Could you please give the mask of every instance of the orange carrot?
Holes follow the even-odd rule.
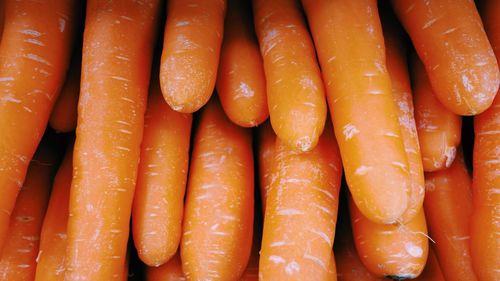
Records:
[[[68,210],[72,173],[73,146],[71,144],[67,149],[64,159],[55,177],[51,194],[40,235],[40,245],[37,259],[36,276],[35,281],[60,281],[64,280],[66,245],[67,234],[66,229],[69,212]]]
[[[254,22],[263,60],[267,86],[267,95],[270,118],[272,126],[278,137],[291,147],[303,151],[309,151],[315,147],[324,128],[327,111],[323,84],[313,44],[300,8],[299,0],[279,0],[275,1],[257,0],[253,2]]]
[[[461,151],[460,151],[450,168],[436,172],[426,173],[426,193],[424,203],[424,207],[430,235],[435,242],[436,253],[444,275],[447,280],[476,280],[472,267],[470,253],[469,238],[470,240],[470,220],[472,208],[471,180],[465,165]]]
[[[146,281],[181,281],[186,280],[182,270],[182,264],[179,253],[176,253],[170,260],[164,264],[158,267],[152,267],[148,266],[146,269]]]
[[[436,97],[445,107],[456,114],[463,115],[474,115],[484,111],[491,105],[499,87],[500,79],[499,69],[490,44],[486,35],[480,18],[473,1],[467,0],[436,0],[432,1],[392,0],[393,7],[401,22],[410,35],[417,52],[424,65]]]
[[[327,126],[319,140],[318,145],[311,151],[302,153],[292,150],[282,141],[278,138],[276,142],[273,165],[273,173],[272,182],[267,194],[263,236],[259,264],[259,280],[332,280],[336,274],[335,264],[332,250],[337,214],[339,188],[342,170],[340,156],[331,126]]]
[[[129,224],[143,130],[145,106],[147,97],[151,63],[160,1],[155,0],[141,1],[106,1],[88,0],[87,4],[86,21],[83,44],[81,94],[78,106],[78,121],[74,154],[74,173],[70,196],[65,280],[118,280],[121,274],[116,271],[124,266],[129,232]]]
[[[455,114],[441,104],[436,98],[430,84],[423,65],[415,55],[412,62],[414,89],[415,115],[419,140],[421,148],[423,166],[425,171],[435,171],[444,169],[448,167],[452,164],[456,154],[456,150],[461,140],[461,116]]]
[[[189,147],[192,119],[192,114],[174,112],[163,99],[157,76],[153,75],[150,94],[145,119],[144,137],[142,142],[137,184],[132,212],[132,225],[135,245],[139,256],[144,263],[151,266],[158,266],[166,262],[176,253],[181,237],[181,231],[187,175],[189,154]]]
[[[230,120],[239,125],[245,127],[249,127],[256,126],[264,121],[269,115],[266,92],[266,85],[262,59],[254,32],[250,11],[251,11],[251,2],[248,0],[228,0],[228,13],[226,18],[224,36],[221,51],[220,62],[216,84],[218,94],[223,108]]]
[[[258,161],[258,171],[259,183],[262,206],[263,213],[265,212],[267,195],[272,179],[272,168],[274,156],[274,152],[276,137],[269,121],[267,121],[258,127],[258,143],[257,147]]]
[[[39,242],[43,219],[49,198],[50,188],[56,160],[53,152],[49,148],[42,144],[30,164],[23,187],[22,187],[16,202],[2,254],[0,256],[0,280],[5,281],[23,281],[34,280],[36,268],[36,260],[39,248]]]
[[[174,110],[186,113],[191,113],[196,111],[206,104],[212,94],[215,85],[221,45],[223,34],[224,19],[226,11],[226,0],[170,0],[167,4],[167,20],[165,28],[164,42],[161,60],[160,80],[162,92],[165,99]]]
[[[408,159],[404,149],[397,108],[392,96],[390,78],[386,68],[386,61],[384,43],[376,0],[361,0],[357,1],[339,0],[302,0],[314,39],[326,86],[330,110],[344,166],[347,183],[357,206],[368,219],[380,223],[392,223],[398,220],[409,207],[410,182]]]
[[[383,24],[387,61],[387,67],[391,80],[393,97],[397,107],[398,118],[400,126],[404,148],[408,159],[410,179],[410,194],[408,206],[399,221],[404,223],[408,222],[422,209],[425,193],[425,184],[422,160],[418,136],[414,114],[414,109],[409,75],[407,66],[406,51],[403,31],[397,22],[394,15],[390,11],[390,7],[384,7]]]
[[[420,281],[445,281],[444,277],[442,273],[441,269],[434,251],[433,247],[429,247],[429,252],[427,262],[425,267],[423,271],[420,276],[413,280]]]
[[[426,263],[428,252],[428,247],[427,228],[423,208],[406,224],[396,225],[379,224],[372,222],[363,216],[352,200],[351,198],[349,204],[355,246],[362,262],[370,272],[380,277],[387,277],[399,279],[414,278],[418,276],[423,270]]]
[[[249,259],[252,241],[253,218],[254,212],[254,179],[252,147],[252,141],[250,131],[233,124],[225,115],[216,97],[207,104],[201,115],[198,127],[194,139],[190,168],[181,246],[181,255],[184,273],[189,280],[235,280],[241,277]]]
[[[3,193],[0,199],[0,249],[3,242],[8,228],[10,215],[15,204],[16,198],[24,180],[29,163],[38,145],[46,127],[52,106],[63,83],[65,74],[69,63],[74,27],[77,20],[77,9],[79,0],[55,0],[50,2],[25,0],[19,1],[8,0],[2,1],[5,6],[5,24],[0,49],[0,131],[2,135],[0,139],[0,185]]]

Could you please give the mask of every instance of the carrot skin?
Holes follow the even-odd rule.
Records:
[[[444,277],[443,275],[433,247],[429,247],[429,252],[427,262],[425,267],[423,271],[420,276],[413,280],[424,281],[445,281]]]
[[[182,270],[182,264],[179,253],[176,253],[169,261],[162,265],[157,267],[153,267],[149,266],[146,269],[146,281],[181,281],[186,280]]]

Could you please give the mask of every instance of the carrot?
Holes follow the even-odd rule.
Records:
[[[162,265],[157,267],[153,267],[149,266],[146,269],[146,281],[177,281],[186,280],[182,270],[182,264],[179,253],[176,253],[169,261]]]
[[[302,0],[315,43],[326,86],[330,111],[343,162],[347,183],[357,206],[368,219],[380,223],[392,223],[398,220],[408,208],[410,181],[408,160],[404,149],[397,108],[392,96],[390,78],[386,68],[384,41],[378,14],[377,1],[371,0],[348,1],[344,0]]]
[[[35,281],[60,281],[64,280],[67,233],[66,229],[69,212],[68,210],[72,173],[73,146],[71,144],[67,149],[65,156],[54,179],[53,186],[48,205],[41,230],[39,251],[37,259],[36,276]]]
[[[1,43],[3,30],[5,15],[5,4],[3,0],[1,3],[0,1],[0,45]]]
[[[138,178],[132,212],[132,226],[136,248],[139,256],[143,262],[151,266],[158,266],[166,262],[176,253],[181,237],[181,231],[188,166],[190,137],[192,120],[192,114],[174,112],[163,99],[160,88],[158,78],[152,78],[150,96],[145,117],[145,124],[144,135],[141,148],[141,159],[138,170]]]
[[[74,52],[66,79],[63,87],[51,113],[49,121],[50,126],[55,130],[59,132],[68,132],[76,130],[77,116],[77,111],[78,99],[80,91],[81,58],[81,50],[79,47],[79,50]]]
[[[439,264],[434,249],[433,251],[433,247],[429,247],[429,252],[427,262],[425,267],[423,271],[420,276],[413,280],[424,281],[445,281]]]
[[[70,196],[65,280],[118,280],[120,276],[116,269],[121,269],[125,263],[126,248],[129,232],[129,223],[140,152],[140,143],[142,138],[145,108],[159,7],[159,1],[106,1],[88,0],[87,4],[86,21],[83,44],[81,94],[78,106],[78,121],[74,154],[74,173]]]
[[[424,65],[436,97],[444,106],[454,113],[460,115],[474,115],[484,111],[491,105],[499,87],[500,77],[498,66],[478,13],[474,1],[464,0],[455,1],[451,0],[423,1],[401,0],[391,0],[392,4],[397,15],[410,36],[418,54]]]
[[[324,128],[327,111],[323,84],[313,44],[307,29],[306,23],[300,9],[300,3],[295,0],[283,0],[273,1],[257,0],[253,2],[254,22],[264,64],[264,69],[266,77],[267,97],[271,124],[277,136],[292,148],[302,151],[309,151],[315,147]]]
[[[477,116],[474,120],[474,126],[475,140],[473,152],[473,180],[472,184],[473,210],[471,221],[471,255],[473,268],[479,280],[500,280],[500,241],[499,237],[500,229],[499,219],[500,215],[500,173],[500,153],[499,149],[500,145],[500,95],[497,94],[492,106],[485,112]],[[497,59],[500,60],[500,25],[497,18],[500,13],[500,1],[483,1],[484,6],[482,12],[485,28],[494,49]]]
[[[220,62],[216,84],[217,91],[223,108],[230,120],[239,125],[245,127],[251,127],[256,126],[266,120],[269,114],[267,102],[266,87],[262,58],[260,54],[259,47],[254,32],[251,16],[248,11],[251,11],[251,1],[228,0],[228,14],[225,22],[223,44],[222,42]]]
[[[272,180],[272,168],[274,156],[274,152],[276,137],[269,121],[267,121],[258,127],[258,143],[257,147],[258,161],[258,171],[259,183],[262,206],[263,213],[265,213],[266,203],[267,194]]]
[[[167,19],[165,28],[163,49],[161,59],[160,80],[162,93],[166,101],[174,110],[186,113],[191,113],[196,111],[206,104],[212,94],[215,84],[223,33],[224,19],[226,11],[226,0],[170,0],[167,4]]]
[[[253,167],[252,142],[250,131],[233,124],[225,115],[217,99],[215,98],[207,104],[201,115],[198,128],[195,134],[191,159],[181,245],[181,255],[183,271],[188,280],[236,280],[241,276],[248,262],[251,248],[254,210],[254,174]]]
[[[12,213],[12,218],[2,253],[0,257],[0,280],[5,281],[22,281],[35,280],[36,262],[39,246],[40,233],[42,226],[43,219],[49,198],[50,188],[56,160],[54,152],[49,149],[48,146],[42,144],[30,164],[26,177],[26,179],[17,199],[15,207]]]
[[[9,219],[19,191],[24,180],[29,163],[38,145],[46,127],[52,106],[63,83],[65,74],[69,63],[74,27],[77,20],[77,1],[55,0],[48,3],[44,1],[31,1],[25,0],[19,1],[9,0],[2,1],[5,6],[5,24],[0,47],[0,131],[3,135],[0,139],[0,185],[2,189],[2,195],[0,199],[0,248],[3,243],[9,224]]]
[[[397,111],[404,148],[408,159],[410,179],[410,194],[408,207],[400,219],[401,222],[406,223],[410,221],[422,209],[425,192],[425,184],[423,167],[418,135],[416,126],[410,81],[407,64],[405,43],[403,38],[404,34],[402,29],[397,22],[395,17],[390,11],[390,7],[385,6],[383,10],[383,26],[387,60],[387,69],[391,79],[393,99],[397,105]]]
[[[331,126],[327,126],[319,140],[318,145],[311,151],[301,153],[289,148],[285,142],[277,138],[272,171],[273,175],[272,182],[267,194],[267,200],[264,221],[264,226],[259,265],[259,280],[332,280],[336,274],[335,264],[332,250],[337,213],[339,189],[342,171],[340,156]]]
[[[412,73],[414,85],[415,119],[416,119],[419,142],[421,147],[422,159],[424,170],[430,172],[444,169],[450,166],[455,158],[457,148],[461,140],[461,116],[457,115],[444,106],[436,99],[423,65],[415,55],[412,61]]]
[[[370,272],[380,277],[387,277],[399,279],[411,278],[412,279],[418,276],[423,270],[426,263],[428,252],[428,244],[426,220],[422,208],[407,224],[391,225],[374,223],[364,217],[354,203],[351,197],[349,204],[355,246],[362,262]]]
[[[460,151],[450,168],[436,172],[426,173],[426,193],[424,203],[424,207],[430,235],[435,242],[437,256],[446,280],[476,280],[472,267],[470,253],[469,238],[470,240],[470,220],[472,208],[471,180],[465,165],[461,151]]]

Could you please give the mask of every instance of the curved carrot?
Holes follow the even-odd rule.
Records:
[[[424,281],[445,281],[433,247],[429,247],[429,252],[426,265],[420,276],[413,280]]]
[[[472,267],[470,253],[469,238],[470,240],[470,220],[472,208],[471,180],[465,165],[462,154],[460,151],[450,168],[443,170],[426,174],[426,193],[424,203],[424,207],[430,235],[435,242],[436,253],[444,275],[447,280],[476,280]]]
[[[87,5],[86,21],[83,44],[81,93],[78,106],[78,122],[74,152],[74,173],[70,196],[65,280],[117,280],[121,276],[116,271],[124,266],[129,232],[129,223],[143,131],[144,117],[157,19],[160,6],[158,0],[136,1],[110,1],[88,0]]]
[[[397,107],[397,111],[404,148],[408,159],[410,179],[410,195],[407,209],[400,218],[400,222],[404,223],[408,222],[422,209],[425,192],[425,184],[423,167],[418,135],[416,126],[410,81],[407,64],[405,44],[403,40],[404,32],[397,22],[394,15],[389,13],[390,7],[385,7],[383,22],[384,36],[386,48],[386,57],[387,69],[391,79],[393,97]]]
[[[194,140],[190,168],[181,246],[181,255],[185,276],[191,280],[211,279],[218,280],[235,280],[241,276],[248,262],[251,248],[254,210],[254,179],[252,147],[252,141],[250,131],[233,124],[225,115],[216,98],[207,104],[202,113]]]
[[[15,203],[18,192],[21,187],[30,161],[38,145],[46,127],[52,106],[63,83],[65,74],[70,60],[70,53],[77,12],[78,0],[55,0],[50,2],[25,0],[19,1],[9,0],[4,2],[5,8],[5,22],[0,49],[0,131],[2,135],[0,139],[0,184],[2,192],[0,199],[0,248],[3,243],[9,223],[10,215]]]
[[[152,267],[148,266],[146,269],[146,276],[145,281],[182,281],[186,280],[182,270],[182,264],[179,252],[172,257],[169,261],[162,265],[157,267]]]
[[[138,170],[138,178],[132,212],[132,225],[135,243],[139,256],[143,262],[151,266],[158,266],[166,262],[176,253],[181,237],[181,231],[189,156],[189,148],[192,118],[191,114],[175,112],[165,103],[160,90],[158,79],[152,78],[151,89],[145,119],[145,126],[143,139],[141,147],[141,159]]]
[[[393,7],[401,22],[410,35],[417,52],[424,65],[436,97],[445,107],[456,114],[463,115],[474,115],[484,111],[491,105],[499,87],[500,79],[499,69],[490,44],[486,35],[480,18],[473,1],[465,0],[436,0],[432,1],[392,0]]]
[[[426,222],[423,209],[421,209],[407,224],[395,225],[379,224],[372,222],[363,216],[352,200],[351,198],[349,204],[355,246],[362,262],[370,272],[380,277],[387,277],[399,279],[414,278],[418,276],[423,270],[426,263],[428,252],[428,243]]]
[[[278,0],[274,1],[256,0],[253,4],[255,29],[260,43],[260,48],[263,59],[266,78],[268,106],[272,126],[278,137],[291,147],[303,151],[308,151],[314,148],[324,128],[327,112],[327,108],[320,70],[316,60],[316,56],[313,43],[308,32],[305,20],[302,14],[298,0]]]
[[[415,116],[424,170],[430,172],[444,169],[450,166],[455,158],[457,148],[461,140],[461,116],[455,114],[441,104],[436,98],[429,82],[428,77],[422,64],[415,55],[412,61],[412,73],[414,85]]]
[[[373,0],[350,1],[346,0],[302,0],[314,39],[326,86],[330,110],[344,166],[347,183],[357,206],[368,219],[380,223],[392,223],[398,220],[408,208],[410,183],[408,159],[404,149],[397,108],[392,96],[390,78],[386,68],[384,41],[378,14],[377,1]]]
[[[258,127],[258,142],[257,146],[258,164],[258,171],[259,183],[262,206],[263,213],[265,213],[267,194],[271,184],[272,178],[272,169],[274,158],[274,152],[276,140],[276,136],[273,130],[269,121],[267,121]]]
[[[163,49],[161,59],[160,80],[162,92],[166,101],[174,110],[186,113],[191,113],[196,111],[206,104],[213,92],[216,80],[226,9],[226,0],[170,0],[167,4],[167,19],[165,28]]]
[[[276,143],[271,187],[268,191],[264,222],[264,226],[259,265],[259,280],[332,280],[336,274],[335,264],[332,250],[337,214],[339,189],[342,171],[340,156],[331,126],[327,126],[314,149],[308,152],[298,152],[293,150],[284,142],[278,138]]]
[[[54,180],[47,211],[44,218],[40,238],[40,245],[37,260],[36,274],[35,281],[60,281],[64,280],[67,233],[66,229],[69,213],[68,209],[71,183],[72,179],[72,170],[73,148],[72,145],[67,148],[65,156],[58,170]]]
[[[36,268],[36,260],[39,248],[39,242],[43,219],[49,198],[51,184],[55,163],[55,154],[42,144],[30,164],[23,187],[22,187],[16,202],[3,250],[0,256],[0,280],[5,281],[29,281],[34,280]]]
[[[251,11],[251,1],[228,0],[228,12],[225,24],[224,36],[221,51],[220,62],[216,84],[217,91],[223,108],[230,120],[239,125],[245,127],[251,127],[256,126],[263,122],[269,115],[266,91],[266,83],[264,72],[262,59],[257,41],[254,34],[254,30],[252,20],[249,11]]]

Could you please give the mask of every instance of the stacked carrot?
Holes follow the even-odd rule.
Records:
[[[0,280],[162,280],[381,280],[385,278],[428,280],[500,280],[500,97],[498,93],[500,81],[500,0],[482,0],[478,9],[471,0],[388,1],[366,0],[170,0],[48,1],[0,0],[0,237]]]

